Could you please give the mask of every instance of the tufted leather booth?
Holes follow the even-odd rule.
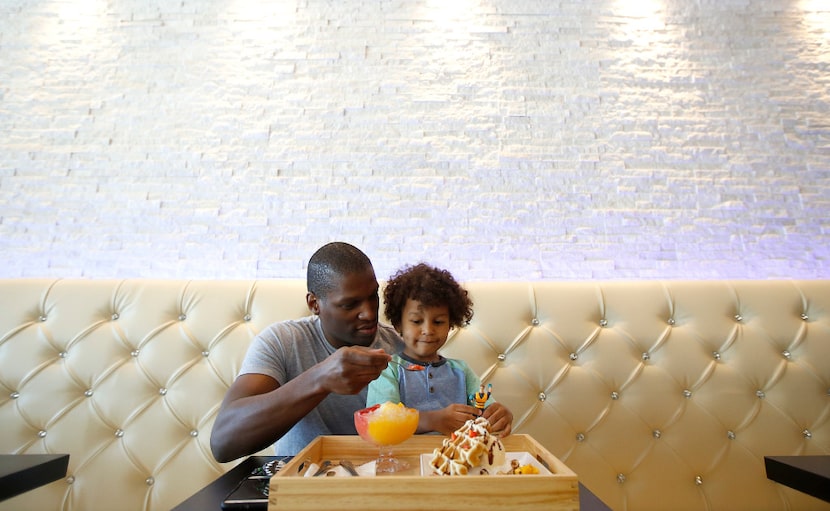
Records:
[[[465,358],[515,414],[515,432],[529,433],[577,472],[581,481],[615,510],[828,510],[830,505],[765,479],[763,455],[830,454],[830,281],[642,281],[634,282],[467,282],[476,305],[471,325],[453,333],[444,355]],[[1,503],[0,510],[169,509],[232,467],[213,460],[208,446],[211,426],[224,392],[235,376],[252,335],[273,321],[307,315],[303,280],[221,281],[0,279],[0,453],[71,453],[67,478]]]

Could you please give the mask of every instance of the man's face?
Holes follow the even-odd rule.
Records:
[[[349,345],[369,346],[374,340],[378,329],[379,285],[372,269],[340,276],[333,282],[334,288],[324,297],[318,297],[312,293],[308,293],[307,300],[310,310],[319,316],[324,334],[331,345],[337,348]]]

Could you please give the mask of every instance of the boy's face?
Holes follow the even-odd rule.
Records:
[[[450,330],[449,311],[447,305],[426,307],[420,302],[412,299],[408,299],[402,313],[402,322],[400,326],[401,334],[405,344],[404,354],[416,360],[426,362],[434,362],[439,360],[438,350],[445,344]]]
[[[378,329],[379,286],[373,271],[368,270],[364,272],[353,273],[341,276],[334,282],[335,286],[323,299],[310,292],[307,299],[310,310],[320,316],[322,328],[329,343],[336,348],[349,345],[370,346],[374,340]]]

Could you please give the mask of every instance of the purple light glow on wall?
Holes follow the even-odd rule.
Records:
[[[445,8],[430,0],[392,4],[380,0],[355,3],[282,2],[279,6],[240,1],[214,5],[118,3],[69,10],[58,0],[0,8],[0,133],[0,247],[5,258],[0,277],[304,278],[307,257],[328,240],[349,240],[370,254],[382,279],[404,264],[423,260],[449,268],[462,280],[562,279],[830,279],[830,93],[827,85],[829,5],[807,0],[783,8],[775,1],[691,3],[679,0],[554,2],[475,0]]]

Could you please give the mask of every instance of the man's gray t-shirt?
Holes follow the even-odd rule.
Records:
[[[280,322],[270,325],[254,338],[241,367],[240,374],[263,374],[274,378],[281,386],[334,353],[335,349],[325,338],[318,316],[314,315],[298,320]],[[275,455],[294,455],[319,435],[356,435],[353,413],[366,406],[367,391],[365,387],[359,394],[351,395],[330,394],[315,408],[274,444]],[[403,345],[397,333],[388,325],[379,324],[375,340],[371,348],[382,348],[392,355],[401,351]]]

